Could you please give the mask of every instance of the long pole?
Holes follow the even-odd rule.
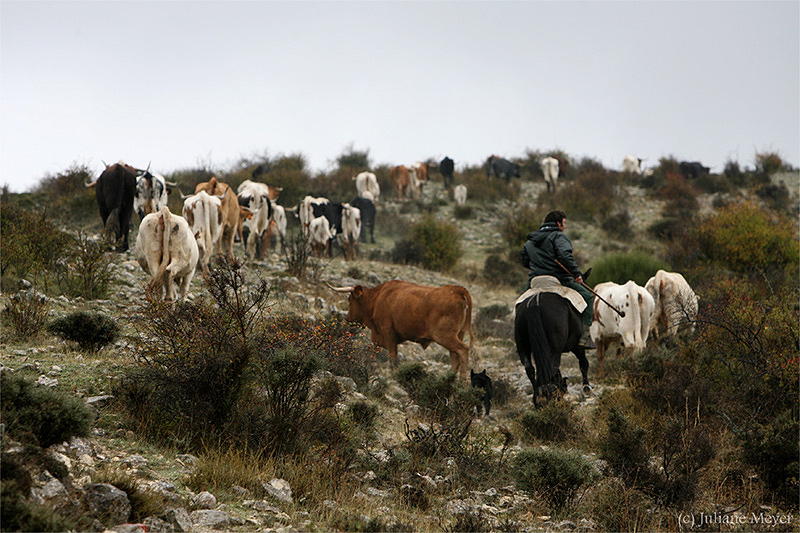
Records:
[[[596,297],[611,308],[613,310],[621,317],[625,318],[625,312],[618,309],[602,297],[596,292],[592,289],[591,289],[584,281],[577,282],[588,290]],[[564,270],[571,275],[573,274],[562,264],[556,259],[555,262]]]

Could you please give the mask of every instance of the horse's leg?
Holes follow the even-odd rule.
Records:
[[[521,362],[530,381],[533,388],[533,400],[535,406],[536,404],[537,385],[536,380],[536,372],[531,360],[531,355],[529,352],[525,353],[521,352],[517,355],[519,355]]]
[[[585,348],[581,346],[575,348],[573,352],[578,360],[583,380],[583,393],[587,395],[591,393],[591,387],[589,383],[588,376],[589,363],[585,353]]]

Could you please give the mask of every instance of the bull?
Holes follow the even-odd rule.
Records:
[[[88,187],[94,188],[99,211],[103,222],[106,239],[114,244],[116,251],[121,252],[127,251],[129,247],[128,238],[133,208],[137,174],[138,170],[121,161],[107,166],[95,182],[84,184]]]
[[[373,287],[359,285],[346,287],[335,287],[328,285],[333,291],[349,294],[347,320],[368,327],[371,331],[372,342],[388,350],[392,367],[397,365],[397,345],[407,341],[416,342],[426,349],[433,341],[449,351],[452,370],[460,375],[462,379],[467,380],[468,358],[474,342],[474,336],[471,323],[472,311],[472,297],[466,288],[455,285],[447,285],[439,287],[427,287],[399,280],[392,280]],[[470,345],[463,342],[467,331],[470,335]]]

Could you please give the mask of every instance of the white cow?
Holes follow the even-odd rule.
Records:
[[[308,235],[309,243],[314,253],[317,257],[322,257],[323,253],[328,256],[329,250],[329,244],[333,236],[330,229],[330,224],[327,218],[322,215],[311,220],[308,227]]]
[[[594,315],[593,322],[590,328],[590,335],[597,347],[598,373],[603,374],[603,361],[605,353],[612,343],[621,344],[624,350],[630,354],[638,352],[645,347],[650,327],[651,316],[655,305],[654,299],[647,290],[632,281],[629,281],[622,286],[612,282],[600,283],[594,288],[595,292],[617,309],[626,313],[623,318],[597,297],[594,301]]]
[[[361,210],[346,203],[342,205],[342,232],[337,237],[338,241],[344,252],[345,260],[352,260],[356,259],[357,251],[357,247],[361,233]]]
[[[673,336],[680,332],[694,333],[698,309],[698,298],[685,279],[680,273],[660,270],[646,282],[645,288],[654,299],[655,307],[651,324],[651,329],[657,338],[664,336]]]
[[[622,172],[626,173],[630,173],[640,175],[642,174],[641,165],[642,159],[632,155],[627,155],[623,158],[622,167]]]
[[[168,204],[168,192],[167,185],[176,186],[175,182],[167,182],[163,176],[158,174],[152,174],[148,171],[144,171],[144,173],[137,176],[136,181],[136,187],[134,199],[134,209],[142,221],[147,214],[158,212],[163,207]]]
[[[548,191],[556,192],[559,170],[559,163],[557,159],[553,157],[546,157],[540,160],[540,167],[543,173],[545,182],[546,182]]]
[[[264,183],[245,180],[239,186],[237,190],[238,203],[253,212],[253,217],[244,221],[238,229],[239,236],[242,237],[242,230],[247,227],[249,234],[245,247],[247,254],[252,258],[258,257],[263,259],[269,246],[269,240],[268,228],[273,216],[275,202],[283,188],[269,186]]]
[[[160,211],[146,215],[140,225],[136,243],[136,258],[143,270],[152,276],[148,287],[169,302],[176,299],[176,282],[180,284],[180,298],[185,297],[195,272],[199,257],[198,245],[185,219],[170,212],[165,205]]]
[[[183,215],[195,238],[199,251],[199,264],[202,271],[207,272],[215,251],[215,247],[220,238],[223,228],[223,217],[221,196],[211,195],[204,191],[200,192],[184,197]]]
[[[422,196],[424,186],[428,183],[427,174],[427,164],[418,161],[408,167],[410,181],[409,190],[412,198],[417,199]]]
[[[287,221],[284,207],[273,202],[273,213],[271,221],[268,227],[269,237],[275,239],[276,243],[279,242],[282,250],[285,245]]]
[[[314,213],[314,205],[320,205],[329,203],[329,199],[322,197],[318,197],[306,196],[300,203],[297,209],[297,215],[300,221],[303,234],[307,236],[309,235],[309,228],[311,221],[315,218]]]
[[[454,199],[458,206],[462,206],[465,204],[467,197],[467,187],[462,184],[458,184],[454,189]]]
[[[361,172],[352,179],[356,181],[356,186],[359,196],[366,197],[364,193],[368,193],[372,196],[368,198],[375,203],[380,195],[380,187],[375,174],[371,172]]]

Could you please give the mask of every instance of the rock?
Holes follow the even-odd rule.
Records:
[[[181,507],[182,508],[176,508],[168,509],[165,514],[166,521],[173,527],[176,533],[187,533],[192,531],[192,521],[189,514],[186,509]]]
[[[127,522],[131,511],[131,506],[126,493],[111,484],[92,484],[85,487],[82,502],[84,507],[89,515],[94,517],[106,524],[121,524]]]
[[[470,510],[470,506],[465,500],[455,499],[448,502],[446,508],[447,513],[451,515],[459,515],[468,513]]]
[[[282,479],[274,478],[268,483],[262,483],[262,487],[266,490],[269,495],[285,503],[293,503],[291,487],[288,482]]]
[[[147,529],[146,530],[147,533],[172,533],[174,530],[172,526],[168,523],[160,518],[154,517],[147,517],[143,522]]]
[[[84,399],[85,403],[91,406],[98,408],[106,406],[114,397],[113,395],[101,395],[99,396],[94,396]]]
[[[251,492],[247,489],[243,487],[237,485],[233,485],[235,486],[232,486],[231,491],[234,495],[240,498],[248,498],[251,494]]]
[[[254,501],[256,500],[245,500],[242,505],[247,508],[251,508],[257,511],[262,512],[271,512],[277,514],[283,512],[278,508],[274,507],[264,500]]]
[[[58,379],[54,378],[50,378],[45,375],[41,375],[34,384],[41,386],[50,387],[52,388],[58,386]]]
[[[121,524],[113,527],[109,530],[118,533],[148,533],[148,528],[146,524],[142,523],[135,524]]]
[[[198,509],[215,509],[217,506],[217,500],[215,496],[209,492],[203,491],[195,496],[192,500],[192,504],[193,508]]]
[[[146,467],[148,463],[147,459],[140,455],[130,455],[121,461],[121,465],[128,466],[132,468],[137,468],[137,469]]]
[[[196,466],[198,459],[196,456],[189,454],[180,454],[176,456],[176,460],[182,465],[189,468]]]
[[[72,503],[65,487],[61,481],[53,477],[48,474],[49,479],[40,487],[31,489],[31,495],[34,500],[42,505],[46,505],[55,509],[63,509],[67,507]]]
[[[209,527],[215,529],[222,529],[231,523],[228,513],[217,510],[199,510],[191,513],[190,516],[193,527]]]

